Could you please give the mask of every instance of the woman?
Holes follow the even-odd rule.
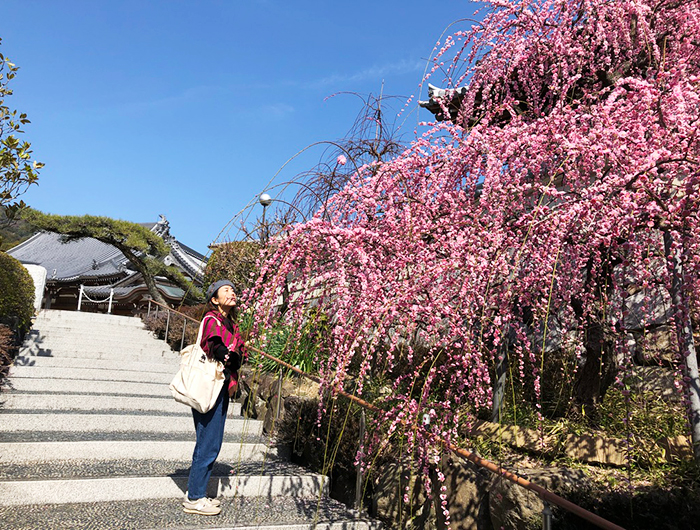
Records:
[[[187,497],[183,504],[185,512],[203,515],[218,515],[221,510],[219,499],[206,498],[206,490],[214,463],[221,449],[229,400],[236,393],[238,382],[238,370],[242,361],[247,355],[239,329],[236,323],[236,297],[233,283],[228,280],[221,280],[214,283],[207,289],[206,298],[209,308],[203,319],[203,331],[200,345],[207,354],[223,363],[226,379],[215,405],[210,411],[204,414],[192,409],[196,433],[196,442],[189,476]]]

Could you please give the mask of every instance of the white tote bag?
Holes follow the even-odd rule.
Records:
[[[200,325],[196,343],[185,347],[181,352],[181,358],[180,369],[173,379],[169,386],[175,400],[191,407],[201,413],[205,413],[212,409],[222,389],[225,378],[223,364],[207,356],[204,350],[200,347],[205,317]]]

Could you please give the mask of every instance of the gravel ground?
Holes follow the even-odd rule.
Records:
[[[190,461],[142,460],[125,459],[101,461],[88,460],[82,461],[59,461],[33,462],[29,464],[0,464],[0,480],[47,480],[54,479],[158,476],[175,477],[189,475]],[[238,462],[216,462],[213,469],[213,476],[245,475],[270,476],[274,475],[295,476],[315,475],[312,472],[283,460],[269,456],[264,462],[259,461],[255,462],[244,461]]]
[[[141,432],[52,432],[32,431],[12,432],[0,432],[0,443],[25,442],[80,441],[190,441],[195,442],[194,426],[191,433],[163,433]],[[239,433],[224,433],[224,442],[241,443],[268,443],[268,438],[261,435],[249,434],[243,435]]]

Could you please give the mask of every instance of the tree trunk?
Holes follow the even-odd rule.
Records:
[[[617,367],[614,358],[613,346],[605,336],[604,325],[600,320],[601,316],[597,315],[591,315],[585,325],[584,330],[584,337],[585,359],[583,365],[579,367],[574,385],[574,400],[578,411],[582,411],[588,417],[594,416],[596,407],[604,397],[605,393],[614,380]]]
[[[693,337],[692,325],[690,312],[684,289],[683,266],[683,244],[680,238],[674,243],[674,235],[669,231],[664,231],[664,248],[670,275],[672,280],[670,293],[674,315],[679,351],[684,362],[683,367],[686,397],[689,405],[689,418],[694,456],[696,463],[700,463],[700,380],[697,357]]]
[[[164,305],[168,305],[166,301],[160,293],[157,288],[154,277],[152,276],[143,262],[129,247],[112,243],[115,246],[123,253],[138,272],[140,272],[146,285],[147,289],[153,300]]]

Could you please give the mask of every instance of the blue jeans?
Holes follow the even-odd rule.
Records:
[[[193,454],[188,483],[188,499],[195,500],[205,497],[208,484],[214,464],[222,446],[226,416],[229,402],[227,389],[225,384],[215,405],[210,411],[204,414],[192,409],[192,413],[196,432],[196,443]]]

